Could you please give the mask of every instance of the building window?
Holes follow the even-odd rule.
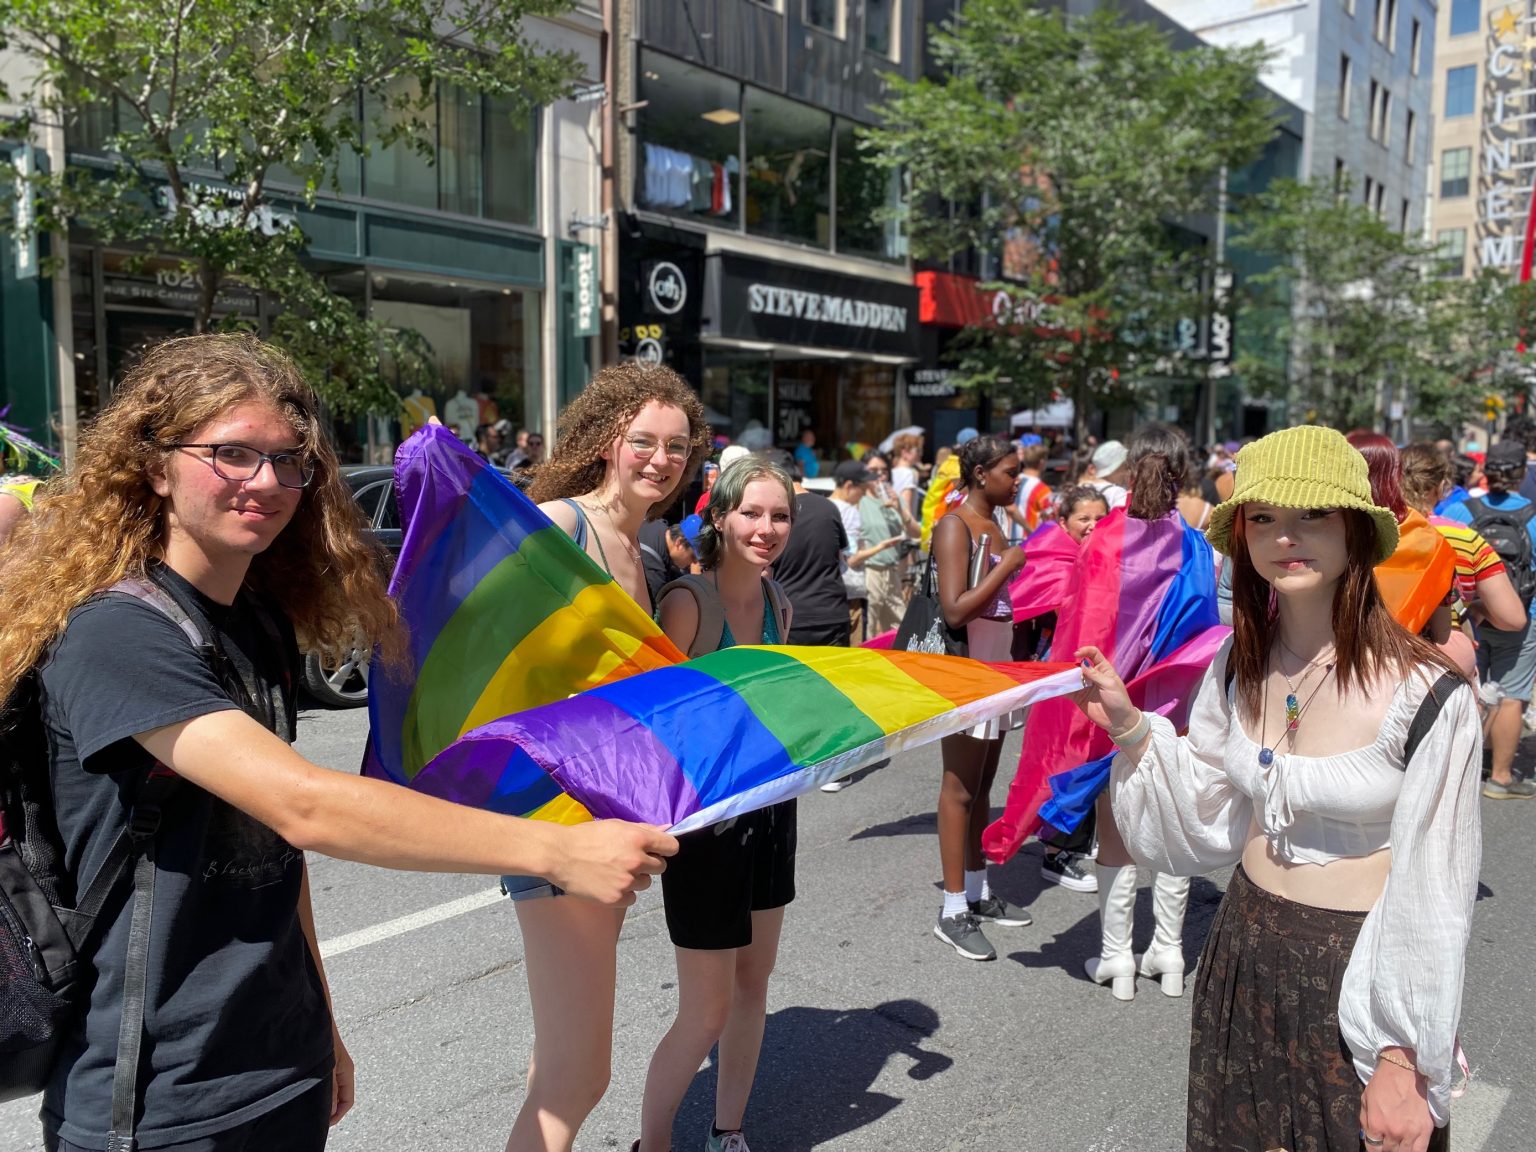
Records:
[[[899,45],[898,36],[900,0],[864,0],[864,37],[866,50],[895,60],[899,55]]]
[[[746,97],[746,225],[749,232],[829,247],[831,238],[830,201],[831,116],[807,106],[757,89],[748,89]]]
[[[486,171],[485,214],[490,219],[532,227],[537,223],[537,160],[538,142],[537,113],[515,105],[509,98],[487,98],[485,115]]]
[[[1347,196],[1350,180],[1347,166],[1343,158],[1336,158],[1334,168],[1334,189],[1341,201]]]
[[[1411,35],[1411,58],[1410,62],[1412,74],[1416,76],[1420,73],[1421,63],[1422,37],[1422,23],[1415,18],[1412,22]]]
[[[1480,21],[1480,0],[1452,0],[1450,14],[1449,35],[1454,36],[1473,34],[1479,31]]]
[[[385,146],[371,139],[371,147],[364,164],[364,196],[427,209],[438,209],[438,171],[404,139]],[[371,95],[365,101],[365,131],[373,132],[377,123],[382,130],[408,114],[417,116],[428,125],[427,135],[435,134],[438,119],[436,103],[410,112],[394,106],[397,100],[417,100],[420,87],[414,78],[400,78],[387,85],[387,99]]]
[[[1390,147],[1392,121],[1391,98],[1391,92],[1383,86],[1380,96],[1380,110],[1377,133],[1377,140],[1386,148]]]
[[[1440,198],[1447,199],[1466,197],[1470,191],[1471,147],[1454,148],[1442,151],[1440,179]]]
[[[1385,44],[1389,43],[1389,31],[1394,18],[1395,0],[1375,0],[1373,31],[1374,38],[1377,42]]]
[[[837,123],[836,154],[836,245],[839,252],[896,260],[906,256],[906,242],[899,220],[886,218],[888,214],[900,209],[902,201],[901,173],[873,166],[859,147],[856,124],[840,119]]]
[[[806,24],[840,37],[844,35],[843,24],[843,0],[803,0],[803,19]]]
[[[1370,83],[1368,134],[1369,138],[1386,146],[1389,142],[1390,122],[1390,91],[1373,79]]]
[[[1350,115],[1352,87],[1352,62],[1348,54],[1340,54],[1338,109],[1339,119],[1348,121]]]
[[[1416,154],[1416,117],[1414,111],[1410,110],[1407,113],[1405,131],[1405,158],[1407,163],[1411,165],[1415,162]]]
[[[1352,17],[1356,14],[1356,0],[1342,0],[1343,11],[1348,15]]]
[[[1411,207],[1410,202],[1406,197],[1401,200],[1400,221],[1399,232],[1405,235],[1408,233],[1409,229]]]
[[[1459,277],[1463,275],[1465,268],[1466,244],[1467,232],[1464,228],[1440,230],[1436,235],[1438,250],[1437,259],[1439,266],[1440,275],[1447,277]]]
[[[439,102],[439,142],[438,163],[442,210],[467,215],[481,215],[483,185],[482,162],[484,155],[482,98],[480,93],[452,83],[444,83],[441,88]]]
[[[1374,188],[1374,197],[1372,205],[1372,209],[1378,218],[1381,219],[1384,213],[1384,185],[1378,181]]]
[[[640,160],[636,198],[640,205],[653,210],[709,218],[735,224],[740,220],[738,199],[740,163],[741,85],[727,77],[647,51],[641,54],[638,98],[642,105],[639,120]]]
[[[1477,65],[1467,65],[1449,69],[1446,74],[1446,88],[1445,117],[1450,118],[1469,116],[1475,112]]]
[[[1376,183],[1373,177],[1366,175],[1363,187],[1363,203],[1369,208],[1372,203]]]

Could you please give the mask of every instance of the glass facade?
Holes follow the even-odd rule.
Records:
[[[893,59],[897,55],[898,45],[896,40],[897,16],[901,0],[864,0],[864,11],[865,49]]]
[[[741,84],[718,74],[651,53],[643,53],[639,84],[641,156],[637,200],[644,207],[665,212],[733,220],[737,217],[737,186],[740,170],[741,122]]]
[[[842,12],[843,0],[803,0],[803,19],[806,24],[837,35],[842,35]]]
[[[1463,228],[1438,231],[1435,237],[1439,246],[1438,258],[1441,275],[1447,277],[1459,277],[1463,275],[1465,263],[1467,230]]]
[[[747,230],[755,234],[799,241],[825,248],[831,244],[831,114],[757,89],[747,89],[745,101],[746,146],[744,211]]]
[[[856,124],[838,119],[836,130],[836,207],[838,250],[888,260],[904,259],[908,250],[899,219],[886,219],[884,214],[899,211],[903,202],[901,173],[879,168],[869,162],[859,147]]]
[[[438,205],[438,170],[427,163],[407,140],[382,143],[382,133],[410,116],[418,117],[428,125],[427,132],[435,136],[438,126],[437,106],[433,104],[423,108],[401,108],[401,102],[416,102],[419,98],[419,86],[414,79],[398,79],[389,84],[385,93],[369,96],[364,103],[365,140],[370,148],[365,160],[363,193],[368,197],[421,208],[436,209]]]
[[[1449,19],[1449,35],[1457,36],[1475,33],[1479,30],[1480,20],[1480,0],[1451,0]]]

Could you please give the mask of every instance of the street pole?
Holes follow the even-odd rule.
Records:
[[[1228,169],[1224,164],[1220,170],[1215,228],[1213,273],[1211,282],[1214,288],[1218,273],[1224,262],[1225,253],[1228,199]],[[1204,445],[1216,444],[1218,438],[1217,427],[1218,411],[1217,394],[1218,380],[1213,359],[1209,352],[1209,335],[1207,341],[1205,404],[1202,422],[1204,426]],[[1210,306],[1213,314],[1217,303],[1213,290]],[[1212,325],[1208,320],[1207,328],[1208,334]]]

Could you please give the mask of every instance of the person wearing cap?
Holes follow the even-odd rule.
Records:
[[[1372,1152],[1437,1152],[1446,1148],[1466,950],[1482,855],[1478,788],[1483,735],[1474,691],[1443,653],[1396,622],[1380,597],[1372,571],[1398,544],[1397,516],[1373,503],[1365,460],[1334,430],[1307,425],[1272,434],[1241,450],[1235,494],[1213,512],[1206,536],[1233,564],[1236,634],[1221,647],[1197,691],[1184,736],[1166,718],[1136,709],[1115,669],[1096,647],[1079,649],[1086,685],[1078,704],[1120,749],[1112,764],[1110,791],[1115,825],[1136,861],[1189,876],[1237,864],[1208,936],[1195,980],[1187,1114],[1187,1149],[1365,1148]]]
[[[1491,773],[1483,788],[1483,795],[1492,799],[1526,799],[1536,795],[1536,783],[1514,776],[1514,762],[1522,732],[1522,715],[1531,701],[1536,680],[1536,623],[1528,619],[1524,628],[1508,632],[1484,625],[1479,631],[1479,663],[1486,679],[1497,684],[1498,702],[1489,725],[1488,740],[1491,750]],[[1529,576],[1536,550],[1536,506],[1516,491],[1525,477],[1525,449],[1519,441],[1504,439],[1489,450],[1483,463],[1488,492],[1479,498],[1470,497],[1445,508],[1444,517],[1473,527],[1496,548],[1518,590],[1524,575]],[[1522,522],[1530,547],[1520,550],[1518,532]],[[1522,601],[1529,610],[1530,592],[1522,591]]]
[[[641,526],[637,535],[647,582],[653,604],[657,603],[658,594],[665,585],[692,571],[697,563],[697,537],[703,518],[694,513],[673,526],[660,519],[648,521]]]
[[[865,542],[860,505],[875,477],[863,463],[851,460],[838,463],[832,473],[836,484],[831,498],[842,520],[848,542],[842,577],[848,600],[851,641],[860,644],[866,637],[864,628],[868,594],[865,563],[886,549],[893,549],[903,536],[899,534],[870,543]]]
[[[1112,511],[1126,503],[1128,496],[1127,489],[1122,485],[1130,474],[1127,465],[1129,454],[1125,444],[1118,440],[1108,440],[1098,446],[1093,452],[1081,481],[1096,488],[1104,494]]]

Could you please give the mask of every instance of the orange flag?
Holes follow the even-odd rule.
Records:
[[[1410,510],[1400,525],[1400,542],[1394,554],[1375,569],[1378,588],[1387,606],[1397,620],[1413,633],[1421,631],[1437,608],[1443,603],[1454,582],[1454,553],[1444,537],[1417,511]]]

